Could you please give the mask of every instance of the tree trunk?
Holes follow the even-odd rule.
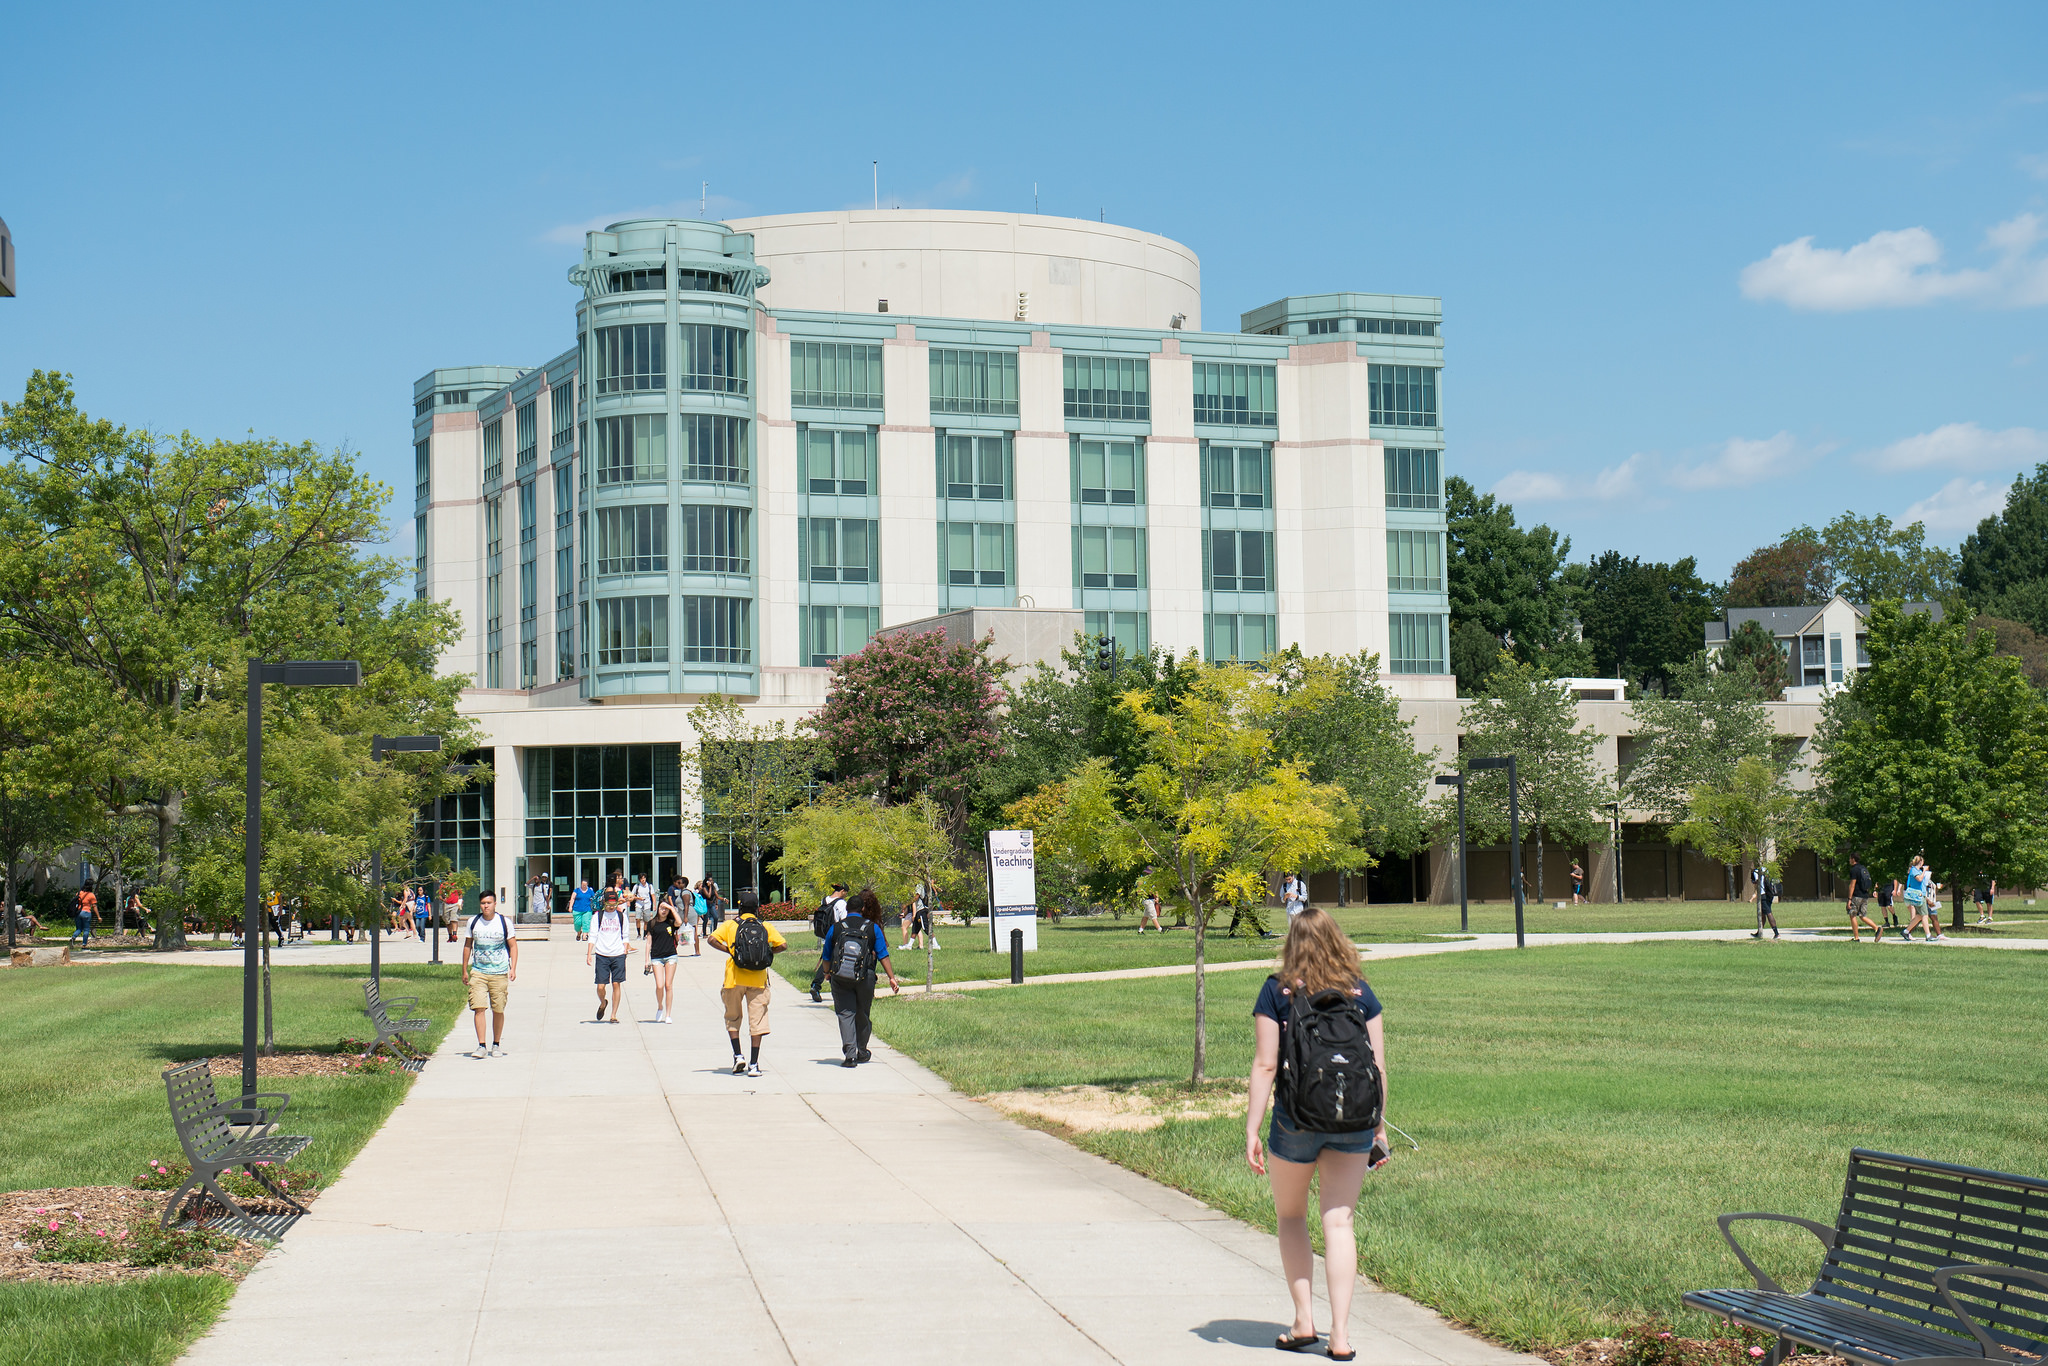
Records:
[[[1195,1037],[1191,1087],[1200,1086],[1204,1080],[1206,1061],[1206,1013],[1205,934],[1209,917],[1201,903],[1191,897],[1195,913]]]
[[[170,907],[157,913],[152,947],[157,951],[182,950],[189,948],[185,935],[183,894],[172,849],[172,833],[182,814],[182,793],[171,792],[150,812],[157,820],[157,868],[159,885],[170,899]]]
[[[5,865],[4,876],[0,876],[0,882],[4,882],[4,890],[0,892],[0,913],[5,915],[7,945],[10,951],[16,946],[16,921],[14,864],[10,861]]]

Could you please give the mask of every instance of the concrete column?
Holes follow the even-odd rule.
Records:
[[[503,897],[517,895],[518,860],[523,856],[526,815],[525,783],[523,769],[523,751],[514,746],[501,744],[493,747],[491,760],[495,779],[493,799],[494,810],[493,843],[494,879],[490,889],[498,892],[504,905]]]

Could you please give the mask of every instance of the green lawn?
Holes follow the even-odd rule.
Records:
[[[0,1190],[127,1183],[152,1159],[183,1160],[168,1115],[160,1072],[177,1062],[239,1050],[241,974],[217,968],[136,964],[0,972],[0,1026],[7,1050],[0,1071]],[[232,1287],[221,1277],[170,1273],[116,1286],[0,1284],[0,1340],[8,1343],[10,1363],[167,1363],[218,1314]],[[285,1131],[313,1136],[315,1142],[295,1164],[335,1178],[406,1093],[408,1074],[367,1077],[282,1079],[261,1088],[291,1093]],[[272,973],[277,1042],[284,1049],[331,1048],[340,1037],[365,1035],[359,966],[277,968]],[[423,1046],[438,1040],[461,1000],[458,968],[395,964],[382,974],[395,994],[418,994],[436,1026]]]
[[[1684,1290],[1743,1283],[1712,1222],[1724,1210],[1772,1210],[1832,1221],[1847,1150],[1854,1145],[2048,1176],[2048,1073],[2033,1032],[2014,1026],[2038,1014],[2043,955],[1842,945],[1790,947],[1743,942],[1564,947],[1437,956],[1367,965],[1387,1009],[1393,1118],[1422,1143],[1369,1182],[1360,1207],[1362,1271],[1498,1339],[1524,1348],[1574,1340],[1653,1317],[1707,1327],[1678,1309]],[[1193,1027],[1190,983],[1182,978],[1049,986],[952,1002],[878,1002],[878,1032],[970,1093],[1082,1082],[1121,1084],[1185,1076]],[[1079,1144],[1269,1228],[1270,1194],[1243,1164],[1241,1117],[1079,1137]],[[1211,1074],[1243,1076],[1250,1062],[1249,1010],[1261,978],[1246,971],[1211,979]],[[1779,1226],[1754,1239],[1781,1278],[1810,1277],[1818,1249],[1806,1234]]]
[[[1729,901],[1639,902],[1556,908],[1553,901],[1528,903],[1524,913],[1525,933],[1641,932],[1756,928],[1755,904]],[[1458,932],[1459,914],[1456,905],[1377,905],[1336,912],[1347,926],[1392,938],[1423,938],[1433,932]],[[1775,913],[1781,928],[1846,927],[1842,901],[1778,902]],[[1998,903],[1997,934],[2014,938],[2048,938],[2048,905],[2029,907],[2015,899]],[[1512,904],[1492,904],[1469,907],[1469,928],[1472,933],[1511,933],[1515,927]],[[1965,906],[1965,930],[1975,918],[1974,908]],[[1949,922],[1949,907],[1943,906],[1944,925]]]

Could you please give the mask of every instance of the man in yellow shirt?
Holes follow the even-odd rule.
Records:
[[[773,957],[787,948],[787,942],[772,926],[760,920],[758,894],[750,888],[740,892],[736,917],[720,924],[705,942],[728,957],[721,993],[727,1030],[733,1051],[733,1073],[760,1077],[759,1056],[762,1039],[768,1034],[769,979]],[[752,1053],[743,1061],[739,1041],[743,1008],[748,1020]]]

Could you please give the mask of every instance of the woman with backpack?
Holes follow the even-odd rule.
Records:
[[[1314,1327],[1313,1250],[1306,1223],[1310,1180],[1318,1177],[1331,1324],[1327,1353],[1332,1361],[1356,1358],[1348,1340],[1348,1317],[1356,1276],[1356,1245],[1352,1219],[1364,1176],[1387,1161],[1383,1027],[1380,1003],[1358,972],[1358,951],[1327,912],[1310,907],[1291,920],[1278,973],[1266,980],[1254,1009],[1256,1045],[1246,1125],[1246,1157],[1253,1171],[1268,1176],[1273,1192],[1282,1260],[1294,1309],[1293,1323],[1275,1344],[1282,1351],[1301,1352],[1321,1340]],[[1262,1144],[1260,1130],[1269,1098],[1274,1102],[1271,1124]]]
[[[827,929],[822,942],[820,968],[829,982],[842,1043],[843,1067],[851,1068],[870,1060],[871,1012],[878,963],[887,974],[894,994],[900,994],[900,985],[893,971],[880,903],[872,889],[864,889],[857,903]]]

